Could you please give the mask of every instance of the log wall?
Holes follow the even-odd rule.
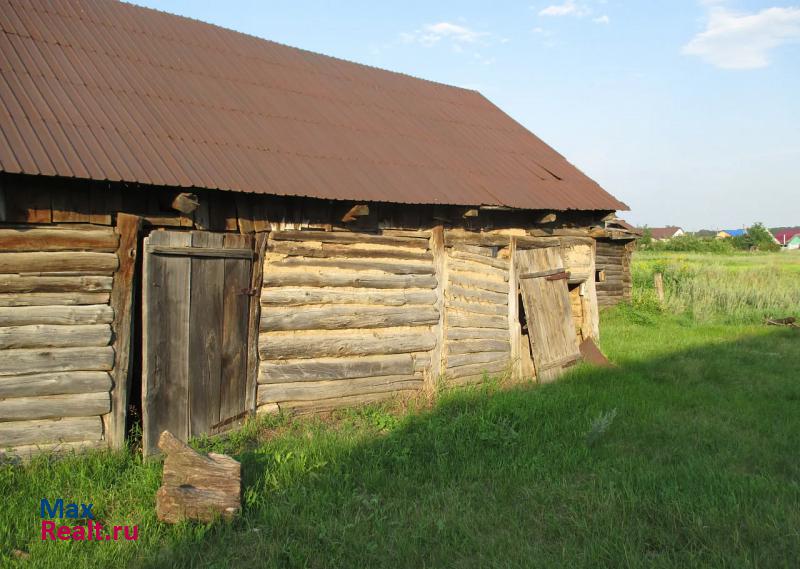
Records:
[[[94,447],[105,443],[103,419],[111,409],[112,373],[115,355],[112,329],[115,313],[110,304],[116,272],[119,266],[118,254],[119,237],[112,228],[40,229],[0,228],[0,449],[15,449],[14,453],[28,456],[41,449]]]
[[[182,189],[0,174],[1,201],[0,224],[0,447],[13,446],[29,454],[33,449],[121,444],[124,431],[125,386],[116,377],[130,366],[129,354],[116,348],[130,341],[130,304],[124,305],[131,286],[136,236],[162,227],[258,234],[263,239],[263,283],[254,274],[253,289],[261,297],[253,306],[249,327],[260,332],[248,351],[248,364],[258,384],[248,395],[248,407],[313,411],[376,400],[431,387],[441,376],[450,384],[468,383],[510,371],[516,377],[533,375],[533,363],[522,364],[529,347],[521,333],[513,253],[516,248],[560,246],[575,289],[573,303],[577,335],[598,336],[597,303],[614,290],[614,254],[600,246],[595,257],[591,229],[607,212],[544,212],[493,210],[458,206],[405,205],[370,202],[356,219],[345,219],[356,202],[195,190],[199,207],[186,214],[172,206]],[[116,237],[126,216],[144,222],[128,231],[128,241]],[[595,259],[611,283],[594,289]],[[118,287],[121,272],[127,273],[128,289]]]
[[[438,282],[430,246],[430,232],[384,232],[379,235],[356,234],[347,232],[277,231],[269,235],[263,267],[259,345],[258,406],[299,411],[327,410],[339,406],[377,400],[422,389],[431,367],[431,353],[436,344],[434,329],[440,320],[436,290]]]
[[[469,239],[457,239],[459,231],[451,236],[445,231],[446,255],[446,284],[444,294],[445,304],[444,325],[445,329],[443,354],[446,382],[452,385],[481,382],[485,375],[502,375],[510,372],[512,367],[512,333],[509,324],[509,307],[510,297],[515,286],[510,274],[510,240],[506,239],[504,244],[492,246],[471,243]]]
[[[596,246],[596,269],[603,272],[604,280],[597,282],[597,299],[599,307],[612,306],[624,301],[630,301],[632,290],[631,261],[633,242],[629,240],[621,240],[599,239]]]

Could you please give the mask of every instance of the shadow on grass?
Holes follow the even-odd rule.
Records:
[[[610,369],[579,367],[558,383],[541,388],[523,385],[501,390],[486,388],[445,394],[433,409],[395,419],[375,408],[346,413],[341,421],[327,424],[317,419],[288,422],[277,436],[239,454],[244,473],[243,514],[236,522],[205,527],[188,524],[165,530],[162,538],[137,551],[134,567],[613,567],[740,566],[795,567],[800,555],[800,379],[800,336],[794,329],[777,331]]]

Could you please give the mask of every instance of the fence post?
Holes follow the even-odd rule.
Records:
[[[659,301],[663,303],[664,299],[663,276],[661,272],[654,272],[654,284],[657,297]]]

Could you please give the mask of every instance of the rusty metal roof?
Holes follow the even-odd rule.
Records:
[[[323,198],[397,202],[511,206],[516,208],[617,210],[628,208],[477,92],[431,82],[290,47],[178,16],[108,0],[0,0],[0,169],[6,172]]]

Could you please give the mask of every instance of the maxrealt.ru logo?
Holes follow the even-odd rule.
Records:
[[[111,532],[105,532],[103,525],[95,521],[92,504],[65,503],[61,498],[57,499],[51,504],[48,499],[43,498],[40,505],[41,527],[41,540],[82,541],[106,541],[123,539],[135,542],[138,538],[138,526],[116,525],[110,528]],[[75,525],[63,524],[58,525],[54,519],[67,520],[75,520]]]

